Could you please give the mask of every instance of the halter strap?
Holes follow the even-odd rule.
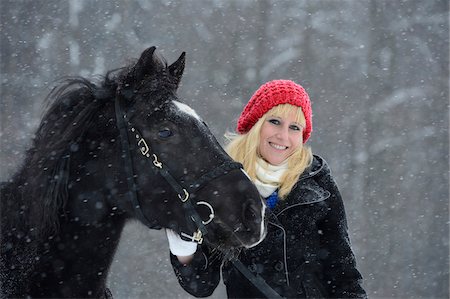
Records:
[[[203,175],[199,178],[193,183],[189,184],[189,185],[188,189],[190,193],[194,193],[197,192],[202,188],[208,183],[213,180],[219,177],[227,174],[231,171],[235,169],[243,169],[243,167],[241,163],[233,161],[225,161],[225,162],[215,168],[209,172]]]
[[[242,164],[232,161],[227,161],[205,174],[185,188],[175,179],[169,171],[158,158],[157,153],[151,153],[150,147],[138,130],[131,125],[121,107],[118,95],[115,102],[116,121],[120,133],[122,148],[122,154],[125,164],[124,168],[127,176],[128,191],[126,195],[131,201],[139,219],[150,228],[161,227],[148,219],[142,211],[140,203],[137,194],[137,189],[134,177],[134,171],[130,152],[136,148],[130,149],[130,143],[128,129],[135,134],[135,142],[131,142],[137,146],[144,157],[152,160],[153,167],[169,184],[177,194],[182,203],[187,219],[188,226],[195,232],[191,235],[181,232],[181,237],[201,244],[203,240],[203,236],[208,233],[206,226],[214,216],[214,212],[211,206],[206,203],[211,210],[210,219],[204,223],[195,209],[190,198],[190,197],[202,188],[209,182],[236,169],[242,168]],[[191,219],[196,224],[196,230],[192,225]]]
[[[116,122],[119,130],[121,143],[121,155],[124,160],[124,168],[126,175],[126,179],[128,187],[128,191],[125,193],[125,197],[129,199],[132,204],[137,216],[137,218],[150,228],[160,228],[160,227],[148,219],[142,211],[141,206],[139,200],[137,196],[137,189],[136,184],[134,178],[134,172],[132,160],[130,153],[131,151],[128,137],[129,138],[124,118],[125,115],[123,113],[118,99],[116,99],[115,104]]]
[[[157,154],[151,152],[151,148],[137,129],[131,125],[130,121],[126,121],[125,124],[134,134],[136,144],[141,147],[139,150],[144,157],[152,160],[153,165],[152,169],[161,175],[169,184],[177,194],[178,198],[182,202],[182,206],[185,211],[185,215],[188,217],[187,220],[188,225],[193,231],[197,230],[198,231],[191,236],[184,234],[185,237],[188,236],[192,238],[190,240],[202,243],[202,236],[207,235],[207,230],[201,218],[196,211],[190,199],[190,193],[180,185],[170,172],[158,158]],[[192,226],[192,220],[197,225],[196,229]],[[124,119],[126,119],[126,115],[124,115]]]

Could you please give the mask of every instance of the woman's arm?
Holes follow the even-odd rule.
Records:
[[[211,295],[217,286],[220,280],[220,268],[222,260],[218,258],[211,258],[211,254],[207,246],[197,246],[197,243],[189,242],[183,240],[174,232],[170,230],[166,230],[169,243],[170,253],[170,260],[178,280],[183,289],[192,295],[198,297],[206,297]]]
[[[191,258],[190,262],[186,264],[180,262],[179,258],[171,253],[170,254],[170,260],[175,273],[178,280],[183,289],[190,294],[196,297],[208,297],[214,292],[220,280],[220,268],[222,260],[220,259],[212,259],[209,250],[206,246],[198,246],[197,250]]]
[[[328,213],[325,219],[318,225],[323,234],[320,239],[322,251],[321,252],[324,269],[324,273],[327,283],[327,288],[331,297],[346,298],[367,298],[366,293],[361,285],[362,281],[362,276],[356,268],[356,264],[355,257],[352,251],[348,233],[347,222],[343,202],[339,191],[331,175],[326,178],[326,185],[332,187],[327,189],[331,192],[331,196],[327,199],[328,205]]]

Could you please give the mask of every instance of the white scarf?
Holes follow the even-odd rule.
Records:
[[[265,198],[269,196],[277,189],[278,189],[281,184],[280,180],[283,175],[288,168],[288,163],[287,161],[278,166],[272,165],[260,158],[257,158],[256,165],[256,177],[254,182],[261,196]]]

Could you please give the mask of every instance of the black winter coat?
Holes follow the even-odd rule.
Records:
[[[259,275],[277,292],[283,297],[300,298],[366,298],[366,294],[361,285],[362,278],[356,267],[347,231],[347,223],[342,198],[332,177],[328,166],[322,158],[314,156],[313,163],[302,175],[285,201],[279,201],[269,218],[267,235],[263,242],[253,248],[242,251],[239,258],[252,273]],[[211,295],[220,280],[221,259],[210,259],[210,249],[203,245],[195,254],[192,262],[186,266],[181,265],[175,256],[171,255],[171,261],[180,284],[187,292],[198,297],[205,297]],[[222,268],[223,278],[229,298],[264,298],[263,294],[252,284],[229,262],[225,262]]]

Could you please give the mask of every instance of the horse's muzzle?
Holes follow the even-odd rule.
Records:
[[[253,247],[260,243],[264,238],[266,234],[267,229],[266,216],[267,211],[265,203],[261,200],[261,206],[257,206],[253,201],[248,201],[244,204],[243,209],[242,222],[235,226],[233,232],[235,235],[241,242],[244,247],[249,248]]]

